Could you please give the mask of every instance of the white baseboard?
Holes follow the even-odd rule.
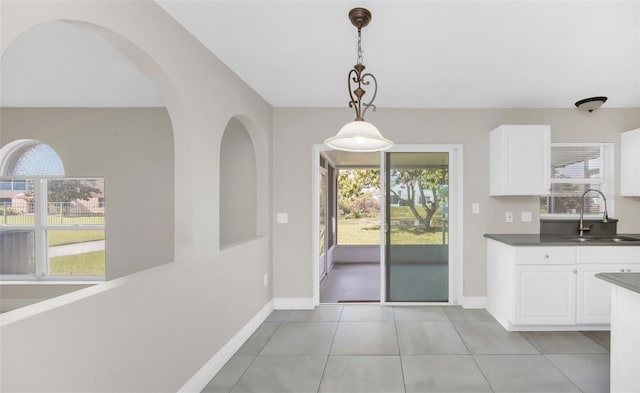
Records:
[[[273,305],[275,310],[309,310],[314,309],[315,305],[313,298],[273,298]]]
[[[463,297],[462,302],[462,307],[466,309],[485,309],[487,306],[487,298],[485,297]]]
[[[201,392],[211,380],[266,319],[274,309],[274,302],[270,301],[248,322],[190,379],[177,391],[181,393]]]

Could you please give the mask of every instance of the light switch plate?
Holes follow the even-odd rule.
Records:
[[[277,213],[276,220],[277,223],[280,224],[287,224],[288,222],[288,213]]]
[[[530,212],[521,212],[521,221],[524,222],[531,222],[532,220],[532,213]]]
[[[506,212],[505,215],[505,220],[508,224],[509,223],[513,222],[514,217],[513,216],[513,212]]]
[[[476,202],[477,203],[472,203],[472,214],[479,214],[480,212],[480,204]]]

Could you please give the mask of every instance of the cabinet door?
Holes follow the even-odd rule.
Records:
[[[550,126],[544,125],[503,125],[490,132],[490,194],[495,196],[502,195],[544,195],[549,193],[550,180]]]
[[[577,314],[576,319],[578,324],[610,324],[611,300],[611,284],[595,277],[595,273],[623,272],[628,266],[621,264],[590,264],[588,265],[578,265],[577,290]]]
[[[620,147],[621,153],[620,181],[621,193],[622,196],[640,196],[640,173],[637,171],[640,166],[640,128],[622,133],[621,136],[621,143]]]
[[[550,324],[575,324],[576,296],[576,278],[575,265],[556,265],[554,266],[517,266],[516,271],[516,285],[515,324],[543,325]]]

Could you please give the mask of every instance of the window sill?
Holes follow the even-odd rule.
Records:
[[[19,279],[14,278],[10,279],[0,279],[0,285],[93,285],[100,284],[106,282],[106,280],[102,279],[70,280],[63,280],[43,279],[39,280],[27,279]]]
[[[544,219],[565,220],[580,220],[580,214],[540,214],[540,219]],[[602,214],[585,214],[583,218],[591,220],[596,219],[602,219]]]

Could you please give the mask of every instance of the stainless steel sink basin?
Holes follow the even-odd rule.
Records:
[[[568,241],[573,241],[582,243],[585,242],[592,242],[615,243],[638,242],[640,242],[640,238],[635,238],[623,236],[612,235],[610,236],[593,236],[571,237],[567,238]]]

